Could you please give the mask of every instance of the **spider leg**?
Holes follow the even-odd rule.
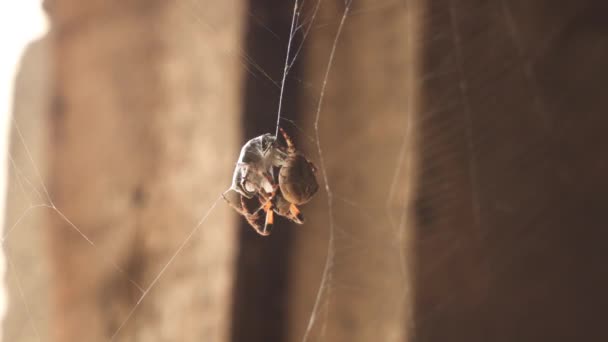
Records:
[[[279,127],[279,129],[287,145],[287,152],[290,154],[294,154],[296,151],[295,145],[294,145],[292,140],[282,127]]]
[[[241,199],[241,203],[242,209],[245,213],[243,215],[252,228],[259,234],[263,236],[267,236],[270,235],[270,231],[266,231],[266,227],[262,228],[258,223],[259,216],[256,212],[252,213],[248,211],[245,201],[242,196]]]
[[[264,205],[263,209],[266,214],[265,224],[264,227],[263,232],[266,233],[262,235],[270,235],[274,222],[274,216],[273,205],[271,201],[270,201],[265,205]]]
[[[262,205],[257,209],[253,213],[249,212],[243,198],[241,196],[241,204],[246,213],[245,217],[252,227],[261,235],[266,236],[270,235],[273,227],[274,221],[274,207],[273,200],[274,194],[268,194],[261,192],[258,197]],[[259,219],[259,215],[258,214],[260,210],[263,210],[265,214],[265,223],[263,228],[257,223]]]
[[[300,211],[295,204],[290,204],[289,211],[290,215],[289,219],[298,224],[303,224],[304,222],[304,217],[302,213]]]
[[[233,189],[229,189],[223,193],[222,192],[222,197],[229,205],[232,208],[245,218],[249,224],[257,233],[261,235],[266,236],[270,234],[269,230],[267,231],[266,227],[262,228],[258,223],[259,218],[258,211],[251,213],[247,208],[245,201],[244,196],[240,196],[240,200],[241,208],[239,208],[235,205],[226,197],[226,193]]]
[[[226,196],[226,193],[234,189],[229,189],[222,193],[222,197],[231,208],[232,208],[240,214],[244,216],[246,215],[246,212],[241,208],[239,208],[232,203]],[[241,200],[241,204],[243,201],[243,196],[240,196]]]

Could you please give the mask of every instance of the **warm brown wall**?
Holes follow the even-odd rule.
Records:
[[[606,100],[603,84],[608,43],[602,2],[505,1],[369,1],[354,2],[338,42],[319,120],[320,141],[330,187],[332,215],[324,189],[303,210],[308,222],[303,226],[278,225],[271,238],[257,236],[221,201],[161,276],[115,340],[301,341],[306,332],[326,263],[330,221],[335,233],[324,285],[308,341],[488,341],[605,340],[602,323],[606,283],[604,267],[606,163],[603,157]],[[27,66],[50,47],[35,43],[26,56],[17,95],[35,92],[16,102],[16,116],[43,111],[51,126],[50,143],[30,120],[23,119],[23,133],[56,207],[97,246],[93,247],[53,209],[29,214],[4,248],[22,278],[21,286],[34,314],[27,314],[10,266],[7,275],[11,299],[4,340],[27,341],[47,338],[47,323],[56,341],[106,341],[126,319],[140,296],[132,280],[147,289],[228,183],[241,142],[274,128],[278,90],[252,63],[258,64],[276,83],[280,80],[291,5],[252,0],[248,15],[242,2],[87,1],[49,0],[53,27],[49,40],[54,71],[51,109],[44,111],[48,96],[31,74],[46,75]],[[281,123],[320,168],[314,125],[323,77],[343,9],[342,2],[323,1],[317,20],[288,82],[284,114],[296,124]],[[31,199],[21,197],[14,175],[9,200],[9,221],[21,215]],[[14,143],[11,154],[20,165],[27,165],[27,155]],[[50,283],[52,312],[45,312],[46,295],[40,282]],[[22,166],[27,179],[37,179],[33,171]],[[46,147],[50,165],[37,155]]]
[[[424,100],[419,113],[421,141],[420,189],[416,201],[417,215],[416,304],[414,316],[416,341],[542,341],[605,340],[607,335],[602,326],[608,280],[605,270],[605,195],[608,184],[603,178],[608,166],[604,157],[607,98],[602,90],[608,71],[605,61],[608,54],[608,25],[601,13],[607,13],[602,1],[565,2],[564,1],[431,1],[425,26],[425,36],[437,38],[426,42],[421,58],[424,62],[422,72],[429,75],[422,86]]]
[[[411,294],[409,239],[412,230],[404,215],[413,182],[412,166],[415,161],[413,118],[417,101],[413,84],[417,70],[417,37],[421,5],[417,0],[408,3],[389,1],[354,1],[337,43],[334,63],[330,73],[318,123],[320,140],[325,164],[322,165],[315,142],[304,141],[304,149],[313,157],[320,169],[324,166],[332,196],[330,200],[324,190],[304,209],[308,222],[296,230],[291,277],[292,314],[289,327],[289,341],[301,341],[304,335],[308,341],[400,341],[405,339]],[[305,120],[304,131],[313,136],[319,96],[329,58],[344,7],[341,1],[323,3],[317,21],[324,24],[313,30],[307,47],[303,72],[315,87],[312,96],[302,103]],[[319,303],[315,310],[314,304],[321,282],[323,287]],[[325,266],[329,271],[322,281]],[[328,241],[333,228],[333,242]]]
[[[288,333],[287,324],[289,320],[289,288],[290,257],[293,246],[294,227],[285,220],[277,219],[277,227],[270,238],[260,237],[243,219],[239,219],[238,233],[239,243],[234,296],[231,340],[253,342],[284,341]],[[290,1],[278,0],[258,0],[249,2],[248,14],[245,20],[245,31],[243,52],[256,66],[247,63],[244,84],[242,122],[243,132],[241,143],[244,144],[248,139],[270,132],[274,133],[280,86],[289,34],[293,5]],[[301,58],[299,58],[289,74],[284,93],[282,116],[291,120],[297,120],[299,112],[297,100],[301,84],[296,80],[302,77],[299,66]],[[293,126],[283,120],[282,126],[292,132]],[[294,136],[298,143],[301,137]]]
[[[57,0],[51,5],[56,73],[55,98],[52,112],[51,175],[49,181],[53,200],[61,212],[97,246],[92,248],[62,217],[53,216],[53,228],[49,236],[52,249],[53,297],[53,337],[55,341],[107,341],[126,322],[114,341],[177,341],[224,340],[228,335],[235,246],[234,217],[226,205],[218,205],[182,249],[187,237],[229,184],[227,177],[233,167],[233,151],[238,150],[240,81],[239,56],[232,52],[240,46],[242,4],[236,1],[202,4],[207,10],[199,11],[185,4],[156,1],[107,1],[79,2]],[[141,294],[131,280],[147,290],[154,285],[127,321]]]
[[[25,49],[15,81],[10,141],[6,215],[3,233],[3,251],[7,267],[5,279],[8,305],[2,329],[2,341],[17,341],[24,342],[45,340],[49,326],[49,281],[50,273],[46,239],[48,216],[52,211],[43,205],[49,204],[44,190],[47,185],[48,155],[47,150],[49,135],[48,110],[52,77],[51,41],[48,36],[33,42]]]

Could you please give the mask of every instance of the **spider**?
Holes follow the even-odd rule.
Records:
[[[285,153],[285,157],[282,161],[281,168],[279,169],[278,184],[285,200],[296,205],[301,205],[309,202],[318,190],[318,184],[316,178],[316,174],[317,170],[314,164],[298,151],[290,138],[282,128],[278,128],[283,136],[287,146]]]
[[[280,128],[281,133],[286,143],[286,147],[278,145],[276,137],[269,134],[265,134],[250,140],[243,147],[234,173],[232,186],[222,195],[229,205],[246,218],[249,224],[261,235],[269,236],[274,220],[274,212],[298,224],[303,224],[304,218],[297,206],[309,202],[318,189],[318,184],[315,177],[316,167],[302,154],[297,151],[291,139],[284,130]],[[231,190],[235,191],[241,195],[241,208],[237,208],[225,197],[225,193]],[[253,212],[249,211],[243,197],[250,199],[255,196],[259,199],[261,206]],[[266,214],[263,229],[258,223],[260,209]],[[273,177],[277,168],[278,170],[277,180]]]
[[[304,220],[303,216],[298,208],[294,204],[287,201],[279,190],[272,199],[267,199],[263,196],[259,196],[259,201],[262,205],[258,210],[251,212],[245,202],[245,197],[241,195],[241,209],[231,205],[236,211],[243,215],[251,227],[259,234],[263,236],[269,236],[272,230],[274,222],[274,212],[298,224],[303,224]],[[264,226],[261,226],[259,213],[262,209],[265,214]]]

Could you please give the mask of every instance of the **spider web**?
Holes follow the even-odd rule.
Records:
[[[317,214],[310,217],[310,222],[297,233],[300,249],[315,244],[326,246],[325,253],[312,257],[315,266],[306,272],[314,273],[318,270],[318,277],[310,277],[302,283],[307,289],[295,289],[303,293],[303,303],[294,303],[297,308],[290,325],[295,327],[291,340],[331,340],[328,336],[332,323],[332,312],[340,311],[339,304],[345,294],[354,298],[360,293],[368,293],[372,290],[389,290],[385,293],[380,292],[372,299],[374,311],[366,313],[368,325],[379,328],[383,325],[376,319],[384,309],[402,316],[409,289],[407,285],[407,263],[405,246],[407,219],[405,182],[403,176],[411,170],[407,152],[411,147],[414,124],[410,114],[396,125],[402,139],[393,146],[390,165],[377,165],[387,170],[382,175],[389,175],[378,187],[383,187],[384,199],[380,204],[375,196],[358,198],[355,190],[343,193],[336,192],[336,188],[347,189],[345,185],[333,186],[341,176],[331,170],[337,166],[332,162],[340,150],[332,144],[327,145],[324,138],[333,136],[337,127],[323,127],[323,119],[327,114],[325,99],[336,65],[345,64],[347,56],[338,56],[336,52],[349,20],[392,9],[395,3],[374,7],[362,7],[354,10],[352,0],[346,0],[336,9],[337,17],[319,18],[319,8],[323,5],[335,5],[317,1],[310,7],[311,11],[305,16],[301,10],[307,2],[295,0],[282,75],[280,83],[242,51],[230,51],[241,59],[243,69],[264,83],[268,81],[278,89],[277,124],[267,130],[277,129],[283,123],[290,125],[300,136],[303,147],[318,163],[323,193],[318,195],[311,207]],[[26,136],[17,119],[12,118],[12,130],[18,144],[13,148],[21,157],[10,156],[9,164],[15,179],[14,189],[25,204],[13,222],[7,222],[2,239],[8,266],[9,279],[17,289],[31,332],[24,332],[22,337],[33,333],[33,340],[42,340],[43,313],[31,311],[32,289],[24,288],[20,276],[20,270],[28,266],[17,261],[20,255],[5,244],[29,218],[35,226],[41,212],[50,213],[66,223],[94,251],[101,262],[129,281],[138,291],[138,299],[127,316],[114,331],[110,341],[117,339],[125,326],[130,323],[140,307],[193,238],[198,235],[209,217],[221,203],[219,193],[201,214],[200,219],[189,231],[147,287],[132,279],[127,271],[107,257],[106,252],[89,236],[70,220],[54,202],[45,183],[44,170],[39,170],[40,151],[32,151],[29,147],[39,144],[40,137]],[[316,30],[328,32],[329,49],[324,57],[322,75],[313,75],[311,81],[290,78],[290,72],[300,54],[306,52],[307,38]],[[313,122],[301,123],[283,117],[282,106],[286,82],[298,82],[310,95],[305,106],[312,108]],[[388,263],[382,270],[392,270],[399,274],[399,282],[388,286],[382,284],[370,285],[366,276],[352,266],[363,259],[375,259],[372,263]],[[369,235],[350,230],[349,225],[358,220],[366,222],[377,238],[369,241]],[[201,9],[193,2],[194,21],[204,29],[216,30],[195,15]],[[386,122],[375,123],[370,116],[370,126],[386,127]],[[378,246],[386,247],[386,251],[377,256]],[[407,103],[409,113],[415,109],[408,98]],[[344,220],[344,212],[351,212],[350,219]],[[298,45],[293,42],[296,36],[302,37]],[[269,36],[280,35],[269,30]],[[296,271],[292,279],[300,279]],[[226,175],[227,185],[231,175]],[[350,42],[356,49],[356,41]],[[403,336],[394,336],[395,341]],[[355,131],[362,129],[354,126]]]

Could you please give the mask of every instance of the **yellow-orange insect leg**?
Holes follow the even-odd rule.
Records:
[[[272,206],[272,204],[269,200],[264,206],[263,209],[266,214],[265,224],[264,229],[263,231],[265,235],[269,235],[270,234],[273,227],[274,221],[274,214]]]
[[[289,209],[291,214],[293,217],[295,222],[299,224],[303,224],[304,222],[304,218],[302,214],[295,204],[291,204]]]

